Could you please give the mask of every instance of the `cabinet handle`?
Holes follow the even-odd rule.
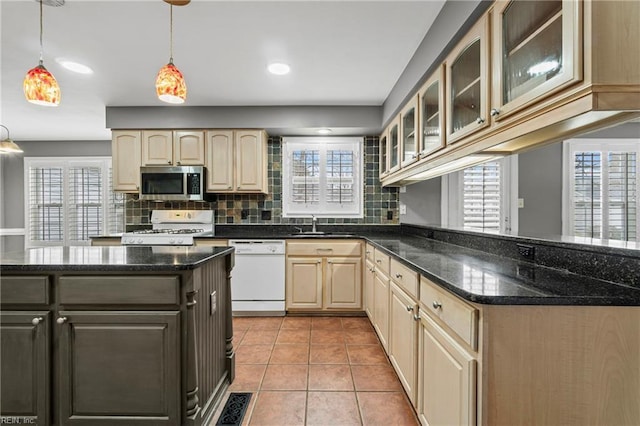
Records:
[[[177,165],[181,165],[181,162],[179,161],[177,161]]]
[[[231,190],[232,188],[232,186],[228,186],[228,189]]]
[[[317,263],[321,263],[322,261],[321,260],[317,260]]]
[[[413,311],[414,307],[413,309],[413,306],[409,305],[407,306],[406,307],[407,311],[409,312]]]
[[[442,305],[441,303],[437,301],[433,301],[432,305],[434,309],[439,309],[443,306]]]
[[[366,254],[370,254],[371,252],[367,250],[366,253]]]
[[[67,317],[58,317],[56,321],[57,323],[61,325],[65,323],[67,321]]]
[[[485,119],[484,119],[480,117],[478,117],[476,121],[479,124],[481,124],[485,122]]]
[[[333,262],[329,260],[326,262],[330,264]]]
[[[417,154],[413,154],[412,157],[412,159],[415,159],[419,156]]]
[[[377,263],[381,263],[381,260],[380,259],[376,259],[376,260]]]
[[[420,320],[420,316],[418,314],[414,314],[413,318],[417,321]]]
[[[42,322],[43,320],[43,318],[41,317],[36,317],[31,320],[32,325],[36,326]]]
[[[240,190],[241,189],[239,185],[237,188],[237,190]]]
[[[495,116],[499,115],[500,111],[498,109],[494,108],[492,108],[490,112],[490,115],[495,117]]]
[[[172,164],[172,161],[168,161],[168,164]]]
[[[402,278],[402,274],[398,273],[396,273],[395,276],[396,278],[400,279]]]

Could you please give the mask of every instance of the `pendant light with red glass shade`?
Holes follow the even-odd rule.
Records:
[[[168,103],[177,104],[184,103],[187,95],[187,89],[185,80],[181,72],[173,63],[173,5],[180,6],[188,4],[190,0],[163,0],[170,5],[170,59],[168,64],[161,68],[156,77],[156,91],[157,95],[160,100]]]
[[[58,106],[61,99],[61,93],[60,88],[54,76],[44,67],[43,62],[43,1],[39,0],[40,12],[40,55],[39,64],[35,67],[29,70],[26,75],[23,84],[23,89],[26,99],[31,103],[43,106]]]

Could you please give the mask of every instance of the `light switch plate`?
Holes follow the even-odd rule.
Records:
[[[399,212],[401,215],[405,215],[407,212],[407,208],[406,204],[402,204],[402,202],[399,207]]]
[[[524,198],[518,198],[518,208],[524,208]]]
[[[400,186],[399,191],[401,193],[406,193],[407,189],[406,186]]]

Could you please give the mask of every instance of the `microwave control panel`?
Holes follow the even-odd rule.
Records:
[[[187,194],[191,195],[192,194],[201,194],[201,173],[187,173]]]

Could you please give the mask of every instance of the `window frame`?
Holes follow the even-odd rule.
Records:
[[[102,190],[100,195],[102,211],[101,235],[109,234],[111,229],[111,211],[113,187],[112,180],[112,157],[24,157],[24,184],[25,188],[24,209],[25,236],[24,241],[25,248],[53,246],[77,246],[90,245],[91,240],[81,240],[71,239],[70,226],[71,217],[69,209],[71,205],[70,186],[70,176],[69,172],[72,167],[99,167],[101,171]],[[32,167],[43,168],[62,168],[62,201],[61,205],[62,217],[62,240],[32,240],[31,217],[31,171]],[[123,199],[123,211],[125,208]]]
[[[282,218],[307,218],[313,216],[321,218],[364,218],[364,170],[365,166],[364,155],[364,138],[360,137],[284,137],[282,141]],[[303,210],[291,209],[295,204],[291,203],[290,190],[293,183],[292,166],[290,158],[295,148],[302,149],[319,150],[319,166],[320,170],[319,177],[319,196],[320,200],[316,208],[309,207]],[[331,210],[325,194],[328,179],[327,172],[327,151],[332,147],[337,147],[354,151],[353,176],[354,202],[350,203],[353,207],[346,211]]]
[[[517,235],[518,231],[518,154],[495,160],[500,164],[500,229],[496,231],[464,227],[464,199],[463,195],[464,185],[464,170],[443,175],[441,179],[441,224],[443,228],[463,229],[467,231],[500,234]]]
[[[563,141],[563,163],[562,204],[562,235],[580,238],[603,240],[609,240],[609,217],[608,213],[609,199],[608,194],[609,188],[608,181],[609,171],[607,154],[611,152],[636,152],[636,175],[635,179],[636,191],[636,230],[635,241],[640,241],[640,224],[637,216],[640,212],[640,174],[638,168],[640,161],[640,140],[632,138],[620,138],[612,139],[594,138],[592,139],[571,139]],[[573,234],[575,213],[573,199],[575,184],[575,176],[573,172],[575,168],[575,152],[601,152],[601,179],[600,183],[601,193],[601,218],[600,235],[591,237],[578,237]],[[612,240],[616,241],[627,241],[625,240]]]

